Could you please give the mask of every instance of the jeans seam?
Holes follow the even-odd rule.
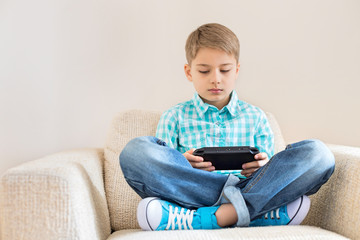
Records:
[[[269,167],[272,160],[271,158],[270,161],[259,171],[261,171],[259,175],[241,191],[244,193],[248,193],[254,186],[255,185],[259,182]]]

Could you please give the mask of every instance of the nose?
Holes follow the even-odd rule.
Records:
[[[221,80],[221,76],[220,71],[213,71],[213,74],[211,76],[211,83],[216,85],[220,84]]]

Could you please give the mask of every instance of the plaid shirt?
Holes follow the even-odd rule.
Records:
[[[196,92],[191,100],[177,105],[164,112],[161,117],[157,127],[156,136],[166,142],[168,146],[174,148],[183,153],[193,148],[220,146],[250,146],[257,147],[262,152],[266,152],[270,159],[274,153],[274,137],[268,121],[264,112],[260,109],[238,99],[236,92],[232,92],[230,101],[223,109],[219,110],[214,106],[203,102]]]

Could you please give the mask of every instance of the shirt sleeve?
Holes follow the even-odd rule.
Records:
[[[170,147],[176,149],[178,148],[178,120],[175,113],[171,111],[167,111],[162,114],[162,115],[159,121],[156,132],[156,137],[164,141]]]
[[[256,132],[254,137],[255,143],[255,147],[257,147],[258,148],[260,152],[263,152],[267,153],[269,160],[274,154],[274,136],[268,120],[264,112],[262,110],[261,112],[261,116],[255,130]]]

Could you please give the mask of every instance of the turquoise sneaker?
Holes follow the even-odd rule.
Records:
[[[275,210],[271,211],[256,219],[252,221],[249,226],[251,227],[256,226],[264,226],[287,225],[299,225],[305,218],[309,210],[310,206],[310,199],[305,195],[290,203]]]
[[[147,231],[172,230],[181,230],[204,229],[219,229],[216,218],[215,213],[220,206],[212,207],[206,207],[200,208],[196,210],[192,210],[184,208],[176,204],[165,201],[158,198],[146,198],[141,200],[138,206],[137,211],[137,219],[139,224],[142,229]]]

